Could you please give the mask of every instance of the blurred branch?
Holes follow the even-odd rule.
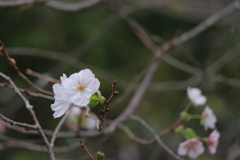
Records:
[[[40,125],[35,113],[33,109],[33,107],[29,102],[22,94],[18,89],[14,83],[11,79],[11,78],[0,72],[0,76],[7,80],[13,87],[15,92],[18,94],[25,103],[25,105],[27,109],[30,113],[35,123],[36,128],[39,133],[42,137],[48,149],[51,159],[51,160],[55,160],[55,156],[53,152],[51,146],[50,148],[49,142]],[[4,50],[4,47],[3,48]]]
[[[62,11],[71,12],[81,11],[81,10],[89,8],[95,5],[101,1],[99,0],[87,0],[81,1],[74,3],[65,3],[60,1],[54,0],[20,0],[22,1],[17,0],[13,1],[15,0],[2,1],[2,0],[0,2],[0,8],[11,7],[15,7],[27,5],[30,5],[38,3],[43,3],[47,6],[54,9]]]
[[[228,51],[222,56],[214,63],[209,67],[207,69],[208,74],[213,75],[220,71],[221,69],[237,56],[240,54],[240,44],[238,44],[232,48]]]
[[[99,0],[87,0],[81,1],[74,3],[66,3],[58,1],[52,0],[50,1],[48,1],[44,4],[47,6],[54,9],[62,11],[72,12],[81,11],[81,10],[89,8],[99,3],[101,1]]]
[[[53,147],[54,145],[54,143],[57,137],[57,135],[63,124],[68,116],[69,112],[67,111],[63,117],[61,119],[55,129],[52,135],[52,137],[50,143],[50,147]]]
[[[53,78],[39,73],[31,70],[32,69],[27,69],[26,72],[27,74],[38,78],[43,79],[49,82],[54,83],[61,83],[61,81]]]
[[[38,87],[33,83],[21,72],[17,66],[17,62],[12,58],[10,57],[3,44],[1,40],[0,43],[0,50],[6,57],[9,62],[9,63],[21,78],[23,79],[29,84],[33,87],[40,92],[51,95],[55,95],[52,92],[44,90]]]
[[[129,137],[131,139],[136,142],[144,145],[148,145],[153,143],[154,141],[155,140],[150,140],[148,141],[144,139],[142,139],[133,134],[133,132],[126,126],[121,123],[118,125],[118,129],[119,128],[125,132]]]
[[[86,147],[81,139],[79,139],[80,144],[83,149],[87,154],[90,158],[90,159],[95,160],[91,154]]]
[[[193,74],[195,75],[200,73],[202,71],[199,69],[194,67],[180,61],[174,58],[167,54],[165,56],[164,54],[163,61],[164,61],[170,65],[176,68],[186,72],[189,73]]]
[[[220,74],[216,75],[213,77],[209,79],[214,82],[219,82],[228,86],[236,87],[240,88],[240,79],[232,78],[227,78],[222,75],[218,75]]]
[[[155,139],[162,148],[166,150],[164,151],[166,151],[173,157],[178,160],[184,160],[184,159],[177,155],[165,145],[157,134],[144,120],[137,116],[133,115],[131,115],[130,118],[139,122],[153,135]]]
[[[32,92],[25,89],[19,88],[18,89],[21,93],[25,93],[27,96],[38,97],[45,98],[46,99],[53,100],[55,99],[51,96],[46,95],[39,93]],[[14,87],[13,86],[6,83],[0,83],[0,87],[8,87],[6,88],[14,89]]]
[[[149,87],[148,91],[157,92],[167,91],[172,90],[186,90],[186,88],[190,86],[194,86],[200,82],[201,81],[200,77],[194,76],[193,76],[188,79],[183,81],[171,81],[155,82],[151,83],[151,85]]]
[[[13,147],[19,148],[23,148],[36,151],[44,152],[48,152],[48,151],[46,147],[47,146],[35,144],[28,142],[25,141],[27,140],[22,140],[10,138],[3,135],[0,135],[0,139],[6,142],[1,145],[0,143],[0,150],[2,150],[6,149],[10,147],[15,148]],[[78,148],[79,146],[79,141],[68,146],[60,147],[54,147],[53,150],[56,153],[68,153]]]
[[[240,5],[240,2],[236,1],[235,2],[231,4],[225,8],[214,14],[198,25],[194,28],[189,31],[184,33],[178,37],[167,43],[166,43],[160,47],[159,48],[154,57],[153,60],[149,66],[148,70],[146,72],[145,76],[142,81],[140,85],[136,91],[132,99],[129,104],[126,108],[109,126],[109,127],[104,130],[104,132],[113,132],[118,125],[120,123],[127,119],[134,111],[139,105],[140,102],[143,98],[144,93],[145,93],[152,78],[164,53],[166,53],[172,47],[180,44],[185,42],[190,39],[196,36],[217,22],[221,19],[232,13],[237,9],[239,9]]]
[[[108,72],[103,70],[96,67],[91,66],[71,56],[61,53],[53,51],[40,49],[24,48],[19,48],[15,47],[17,48],[8,48],[9,52],[12,55],[21,55],[38,57],[42,57],[50,59],[57,61],[62,62],[76,68],[81,69],[84,67],[91,68],[93,71],[98,73],[98,76],[110,83],[112,83],[112,80],[110,79],[118,79],[118,83],[122,88],[122,86],[126,86],[129,83],[123,80],[122,80]],[[73,62],[77,62],[78,63],[73,63]]]
[[[3,116],[0,112],[0,119],[1,119],[6,122],[10,124],[10,125],[14,125],[22,127],[26,130],[24,131],[33,130],[37,130],[37,126],[36,125],[32,125],[24,123],[17,122],[7,118],[8,117]]]

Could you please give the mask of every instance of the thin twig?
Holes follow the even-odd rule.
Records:
[[[114,96],[118,94],[118,91],[115,91],[116,84],[117,84],[116,80],[115,80],[112,85],[112,92],[110,98],[107,100],[105,100],[105,105],[103,110],[100,110],[101,115],[99,124],[98,125],[98,130],[101,131],[103,122],[105,121],[105,117],[106,113],[110,111],[110,109],[108,107],[109,102],[111,101]]]
[[[91,159],[91,160],[95,160],[91,154],[86,147],[81,139],[79,139],[80,144],[81,146],[87,154]]]
[[[39,93],[32,92],[28,90],[20,88],[17,89],[22,93],[26,94],[28,96],[35,97],[39,97],[51,100],[53,100],[55,99],[51,96]],[[6,83],[0,83],[0,87],[6,87],[12,89],[14,89],[13,86]]]
[[[37,126],[36,125],[32,125],[24,123],[17,122],[10,119],[9,119],[0,113],[0,119],[1,119],[6,122],[10,124],[10,125],[14,125],[22,127],[26,130],[24,131],[33,130],[37,130]]]
[[[31,70],[32,69],[27,69],[26,72],[27,74],[38,78],[43,79],[49,82],[54,83],[61,83],[61,81],[53,78],[39,73]]]
[[[85,117],[89,117],[90,118],[96,122],[96,126],[98,130],[99,129],[99,125],[98,125],[100,122],[100,120],[94,116],[90,114],[91,109],[90,108],[89,106],[85,106],[80,109],[85,109],[85,113],[84,111]]]
[[[9,63],[14,69],[21,78],[23,79],[29,84],[33,87],[40,92],[50,95],[54,96],[52,95],[54,95],[52,92],[44,90],[38,87],[33,83],[21,72],[17,66],[17,62],[12,58],[9,55],[5,48],[3,43],[2,42],[1,40],[0,42],[0,50],[6,57],[9,62]]]
[[[63,117],[61,119],[54,131],[50,142],[50,147],[53,147],[54,145],[54,143],[57,137],[57,135],[63,124],[68,116],[69,112],[67,111]]]
[[[156,133],[144,120],[137,116],[133,115],[131,116],[130,117],[130,118],[139,122],[152,134],[160,146],[164,149],[173,157],[178,160],[184,160],[184,159],[177,155],[171,150],[167,147]]]

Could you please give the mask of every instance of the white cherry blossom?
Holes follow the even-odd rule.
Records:
[[[197,88],[193,88],[189,87],[187,89],[187,94],[191,102],[193,102],[195,106],[204,105],[206,102],[206,97],[201,94],[201,90]]]
[[[210,106],[206,106],[203,112],[202,113],[202,117],[204,124],[203,124],[206,131],[208,128],[213,129],[215,128],[215,124],[217,121],[217,119],[213,112],[211,108],[208,107]]]
[[[189,139],[184,142],[180,143],[179,146],[178,150],[178,154],[182,156],[186,156],[186,154],[189,158],[194,159],[195,159],[205,151],[203,150],[205,150],[202,142],[197,138],[191,138],[193,139]]]
[[[90,101],[90,97],[99,89],[100,83],[99,81],[92,72],[92,71],[88,69],[84,69],[77,73],[72,74],[70,77],[63,81],[62,85],[65,91],[69,96],[69,97],[72,102],[73,103],[78,106],[86,106]]]
[[[211,154],[215,154],[217,149],[218,143],[218,141],[220,137],[220,133],[215,129],[215,131],[214,129],[210,135],[209,134],[207,145],[208,145],[208,149]]]

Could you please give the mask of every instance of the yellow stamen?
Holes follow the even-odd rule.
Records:
[[[78,87],[78,90],[83,91],[85,87],[81,85],[81,86]]]

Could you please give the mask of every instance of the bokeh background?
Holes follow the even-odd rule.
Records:
[[[82,69],[88,68],[92,70],[101,83],[100,90],[104,96],[109,97],[111,93],[111,83],[117,79],[117,89],[120,93],[109,106],[111,110],[107,115],[107,119],[114,119],[126,108],[140,82],[134,83],[135,89],[120,103],[116,104],[134,77],[142,71],[150,62],[154,55],[133,32],[126,21],[122,19],[109,9],[105,3],[96,1],[93,5],[82,10],[64,10],[55,8],[45,2],[7,7],[1,6],[6,1],[0,0],[0,38],[9,53],[16,61],[21,71],[28,69],[50,76],[57,79],[64,73],[68,76]],[[239,99],[240,91],[240,25],[240,12],[236,11],[212,26],[199,35],[180,45],[172,48],[163,58],[148,89],[134,114],[141,117],[158,133],[162,131],[176,121],[180,113],[188,103],[186,92],[187,86],[199,87],[207,98],[207,103],[213,110],[218,120],[216,126],[221,134],[218,150],[215,155],[211,155],[206,152],[197,159],[202,160],[235,160],[240,159],[240,141],[239,137],[240,129],[239,109],[240,103]],[[222,9],[235,1],[227,0],[172,0],[128,1],[112,1],[118,8],[142,25],[155,43],[160,45],[191,29],[211,15]],[[156,143],[149,145],[142,145],[132,141],[122,130],[118,129],[110,135],[82,138],[93,155],[98,151],[104,152],[107,160],[169,160],[173,159]],[[20,98],[11,89],[0,87],[0,113],[16,121],[33,123],[32,119]],[[59,120],[52,117],[53,112],[50,107],[53,101],[40,98],[28,97],[35,110],[41,124],[44,129],[54,130]],[[12,147],[5,149],[0,149],[0,160],[44,160],[49,158],[49,153]],[[56,146],[74,146],[69,152],[55,153],[58,160],[82,159],[89,159],[80,147],[76,145],[78,138],[62,138],[56,140]],[[0,55],[0,71],[11,77],[18,87],[34,90],[14,72],[5,57]],[[22,134],[8,128],[4,136],[19,139],[36,144],[44,145],[40,136]],[[143,127],[137,122],[129,119],[124,122],[138,137],[149,140],[154,137]],[[171,133],[163,137],[163,141],[176,153],[180,142],[186,140],[180,135]],[[211,130],[205,131],[197,119],[185,124],[185,126],[193,128],[199,136],[206,137],[210,134]],[[52,90],[52,85],[43,80],[28,76],[35,84],[47,90]],[[79,0],[63,0],[58,3],[63,3],[65,7],[69,5],[78,6]],[[188,68],[192,67],[200,71],[192,74],[184,69],[184,65]],[[191,113],[201,113],[205,106],[191,109]],[[99,105],[91,110],[100,117],[99,111],[103,106]],[[215,67],[216,73],[209,74],[209,67]],[[67,127],[63,126],[62,131],[69,131]],[[0,140],[0,144],[5,142],[4,138]],[[1,78],[0,83],[6,82]]]

